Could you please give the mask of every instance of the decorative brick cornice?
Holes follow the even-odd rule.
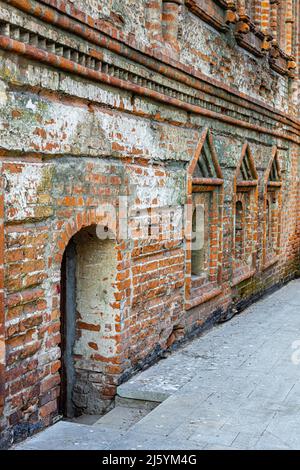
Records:
[[[27,0],[26,5],[20,0],[8,0],[9,3],[38,18],[81,37],[88,41],[86,52],[54,41],[33,32],[9,23],[2,23],[1,29],[0,44],[2,48],[31,58],[76,74],[130,91],[136,94],[141,94],[195,113],[215,118],[222,121],[279,136],[294,139],[293,135],[275,131],[272,123],[267,129],[250,122],[246,123],[241,119],[237,119],[238,109],[233,111],[229,106],[225,115],[221,107],[215,104],[210,104],[210,96],[220,96],[225,105],[226,101],[244,106],[257,112],[268,115],[268,106],[254,100],[245,95],[238,93],[190,68],[169,60],[169,65],[164,64],[122,45],[99,34],[91,27],[84,27],[79,23],[47,7],[38,7],[38,2]],[[115,60],[110,63],[105,62],[101,53],[93,44],[105,47],[115,53],[125,57],[138,64],[142,65],[142,69],[135,68],[134,72],[116,64]],[[298,122],[270,108],[270,119],[276,119],[298,129]],[[169,85],[164,85],[160,77],[167,76],[169,80]],[[178,84],[184,84],[186,91],[181,91]],[[200,97],[198,91],[202,92]]]
[[[287,75],[294,79],[294,75],[290,72],[292,69],[290,64],[295,62],[292,52],[292,37],[291,24],[295,21],[290,7],[287,16],[284,21],[288,26],[289,30],[287,33],[287,46],[285,52],[280,48],[277,35],[277,29],[279,18],[277,8],[279,4],[279,0],[274,0],[269,3],[269,7],[267,3],[264,6],[264,15],[260,14],[258,19],[253,22],[249,10],[247,10],[247,3],[243,1],[240,2],[238,10],[239,20],[236,27],[236,39],[240,46],[248,50],[255,55],[261,57],[270,51],[270,66],[278,73],[282,75]],[[278,51],[272,51],[273,45]]]
[[[271,50],[273,37],[269,34],[265,34],[264,37],[263,42],[261,47],[263,51],[269,51]]]
[[[238,33],[245,34],[249,32],[250,30],[250,17],[246,14],[242,13],[244,14],[239,14],[239,20],[237,24],[236,31]]]
[[[293,71],[298,67],[294,58],[285,54],[276,42],[271,45],[269,62],[271,67],[278,73],[282,75],[288,75],[294,77]]]
[[[38,0],[27,0],[25,4],[22,0],[6,0],[6,2],[25,12],[46,22],[54,25],[76,35],[119,54],[133,61],[146,66],[155,71],[160,70],[169,78],[174,78],[185,83],[189,80],[188,76],[192,76],[191,82],[196,88],[198,84],[193,78],[199,79],[213,88],[210,94],[218,94],[218,90],[223,90],[233,95],[244,99],[249,103],[253,103],[271,111],[274,116],[275,110],[264,103],[239,92],[212,78],[206,76],[191,66],[187,66],[173,60],[152,48],[145,48],[139,47],[131,37],[126,39],[123,34],[116,29],[112,29],[102,22],[93,19],[84,13],[74,8],[73,4],[67,3],[61,0]],[[68,16],[62,14],[46,5],[42,6],[40,2],[50,5],[55,6],[57,10],[68,13]],[[163,62],[163,67],[157,60]],[[277,114],[282,116],[282,112]],[[204,91],[202,87],[199,90]],[[111,36],[110,40],[107,36]]]
[[[238,20],[238,16],[236,10],[236,5],[234,1],[229,1],[229,0],[227,1],[226,18],[226,23],[229,24],[235,24]]]
[[[174,3],[178,5],[183,5],[183,0],[162,0],[163,3]]]
[[[262,57],[267,52],[271,49],[272,36],[261,31],[257,29],[254,23],[250,21],[250,18],[246,15],[244,15],[237,24],[236,32],[235,36],[237,41],[239,45],[249,51],[253,54],[258,57]]]
[[[216,29],[222,32],[226,31],[230,24],[236,24],[236,39],[239,46],[247,50],[258,57],[262,57],[271,51],[272,47],[272,39],[276,45],[277,27],[277,6],[279,2],[276,0],[270,3],[271,11],[264,12],[267,17],[264,21],[260,18],[253,23],[247,4],[243,1],[239,2],[237,9],[235,1],[211,0],[185,0],[186,5],[190,11],[211,25]],[[281,51],[280,56],[281,60],[280,64],[274,64],[274,56],[272,53],[270,64],[273,69],[278,73],[282,75],[288,75],[292,78],[294,78],[290,64],[296,62],[290,53],[291,45],[291,30],[288,35],[289,40],[287,51]],[[290,10],[290,15],[285,20],[286,25],[290,25],[294,22],[294,18]]]
[[[233,13],[233,7],[229,7],[225,1],[205,0],[185,0],[185,4],[190,11],[203,20],[210,24],[215,28],[220,31],[226,31],[228,28],[228,23],[235,22],[233,16],[227,12]]]
[[[297,64],[295,60],[291,59],[288,62],[288,69],[291,70],[295,70],[297,68]]]

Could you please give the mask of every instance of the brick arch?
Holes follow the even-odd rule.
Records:
[[[281,166],[279,157],[278,150],[277,146],[274,146],[272,150],[272,155],[269,161],[267,168],[265,172],[264,179],[264,184],[265,190],[270,176],[272,165],[275,163],[276,164],[278,173],[279,181],[282,181]]]
[[[54,258],[56,264],[61,264],[65,250],[72,237],[82,229],[88,227],[92,225],[100,225],[105,226],[108,224],[103,222],[107,221],[101,212],[99,215],[95,209],[90,209],[83,212],[77,213],[71,220],[69,219],[63,226],[60,231],[60,233],[56,242],[56,250]],[[115,240],[117,244],[121,241],[117,238],[117,233],[115,233]]]
[[[103,213],[98,213],[96,209],[91,209],[78,213],[73,217],[68,219],[60,230],[54,246],[54,251],[53,255],[50,259],[49,264],[53,264],[55,269],[60,271],[63,258],[66,249],[71,239],[83,229],[94,225],[107,226],[107,220]],[[116,288],[114,308],[120,310],[120,302],[122,299],[131,297],[131,292],[130,273],[128,269],[128,257],[126,252],[127,246],[126,241],[118,236],[118,226],[116,222],[115,238],[114,238],[117,260],[117,273],[115,286]],[[53,280],[52,291],[52,299],[57,306],[60,296],[60,289],[57,277]],[[55,309],[57,307],[51,307]]]

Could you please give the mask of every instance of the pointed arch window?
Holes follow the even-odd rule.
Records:
[[[222,292],[220,284],[222,273],[222,225],[223,191],[223,177],[215,149],[211,132],[205,128],[199,143],[194,157],[188,167],[187,225],[188,231],[186,238],[186,279],[185,288],[186,308],[188,309],[209,300]]]
[[[254,160],[248,143],[243,145],[241,157],[235,173],[234,184],[233,213],[233,276],[232,285],[234,286],[254,275],[256,268],[257,234],[257,214],[258,192],[258,175],[255,166]]]

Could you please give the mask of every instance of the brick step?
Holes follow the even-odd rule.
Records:
[[[114,428],[104,427],[93,425],[87,425],[74,422],[61,420],[60,421],[21,443],[14,445],[12,450],[100,450],[107,449],[114,440],[120,436],[120,434],[116,435]]]

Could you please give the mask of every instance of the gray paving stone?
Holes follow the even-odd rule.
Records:
[[[253,448],[253,450],[289,450],[293,449],[292,444],[285,441],[285,438],[278,437],[267,431],[260,437],[260,438]]]
[[[239,427],[238,429],[238,433],[231,446],[229,447],[241,450],[250,450],[254,448],[255,448],[261,437],[261,434],[257,432],[250,432],[250,430],[247,432],[243,432]]]
[[[238,451],[242,449],[238,448],[237,448],[233,446],[227,446],[208,443],[207,443],[203,449],[204,450],[227,450],[231,451],[234,450]]]
[[[217,431],[213,431],[209,433],[205,429],[195,432],[195,434],[191,435],[189,439],[191,445],[199,443],[207,442],[208,444],[217,445],[227,446],[231,446],[237,437],[238,433],[234,430],[226,430],[221,429]]]
[[[194,443],[184,438],[180,439],[176,439],[165,437],[164,439],[159,435],[151,433],[152,434],[143,433],[129,432],[122,440],[112,443],[110,449],[113,450],[170,450],[200,450],[204,448],[207,444],[206,442],[202,442]]]
[[[238,432],[255,436],[261,436],[271,421],[275,413],[273,410],[268,413],[265,409],[264,412],[254,414],[254,412],[251,414],[245,411],[241,408],[239,412],[229,418],[224,426],[235,430]]]
[[[189,439],[198,434],[202,432],[207,432],[209,435],[213,432],[218,432],[226,422],[226,418],[219,415],[219,418],[216,414],[215,416],[201,417],[197,419],[193,420],[193,419],[186,423],[186,422],[181,425],[176,429],[169,434],[169,438],[178,440],[185,439]]]
[[[131,428],[134,424],[138,422],[145,416],[150,412],[146,409],[135,408],[131,408],[123,406],[117,406],[112,410],[104,416],[97,420],[94,424],[99,429],[103,428],[106,429],[112,429],[121,434]]]
[[[100,450],[107,449],[109,444],[115,437],[115,431],[107,429],[98,430],[97,427],[78,424],[70,422],[60,421],[60,422],[48,428],[44,431],[29,439],[15,447],[16,450]]]

